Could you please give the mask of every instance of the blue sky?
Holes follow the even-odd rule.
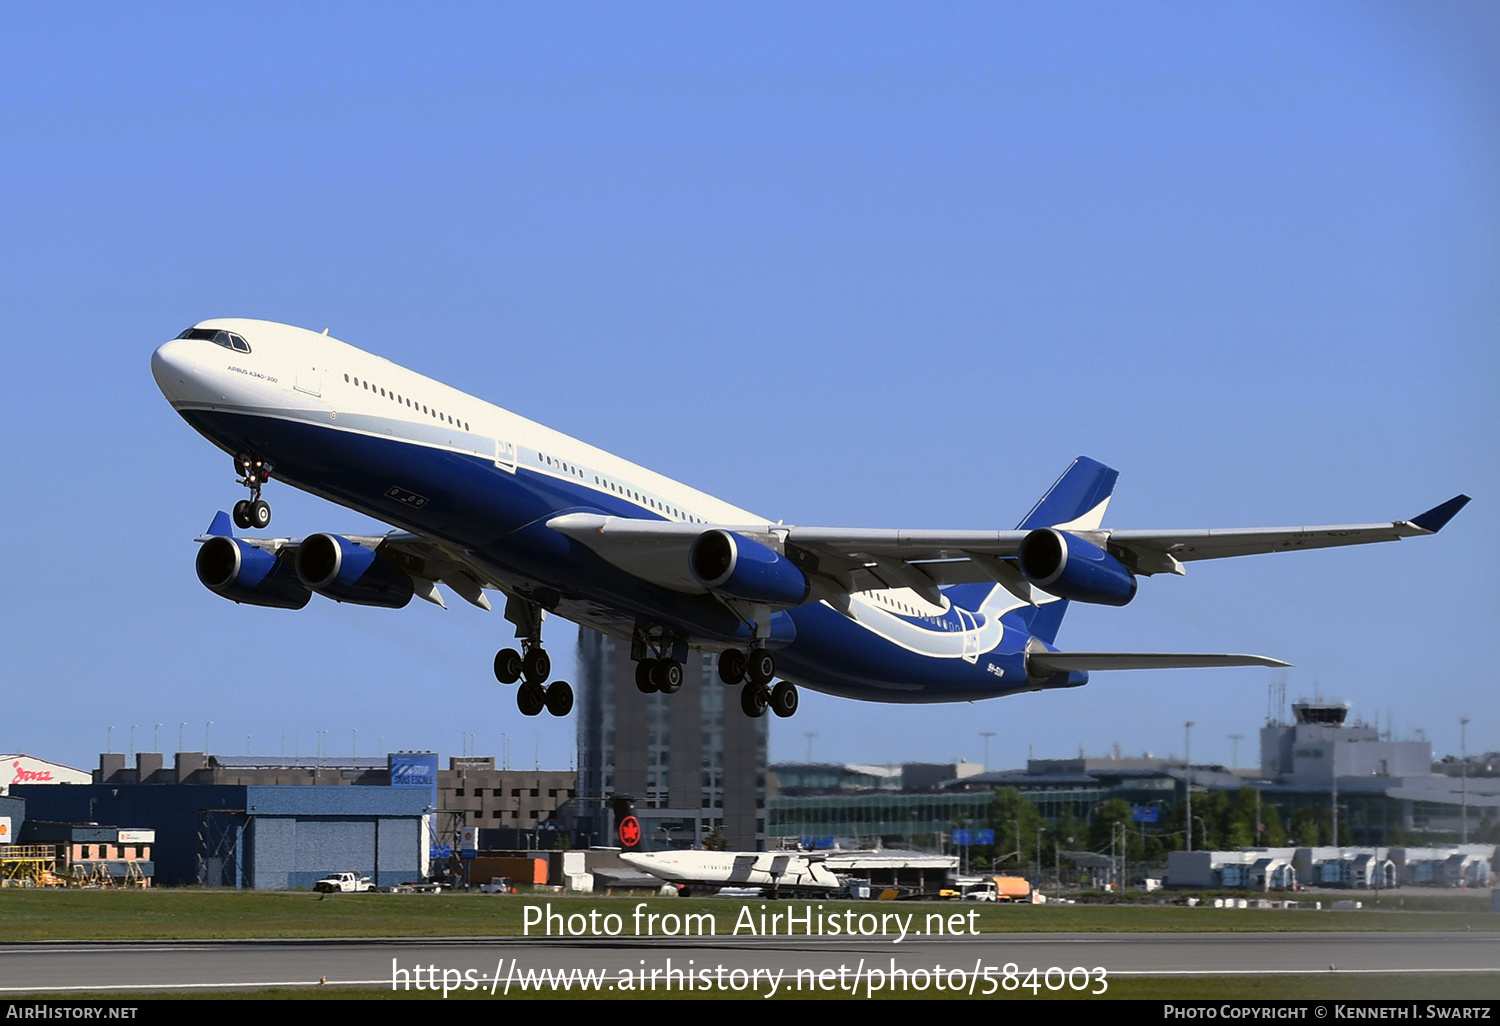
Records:
[[[1148,528],[1359,522],[1408,517],[1462,490],[1477,499],[1439,538],[1359,549],[1195,564],[1185,579],[1151,578],[1125,610],[1073,608],[1058,644],[1085,649],[1261,652],[1294,662],[1296,669],[1097,674],[1086,689],[957,706],[883,707],[806,694],[797,718],[772,725],[772,756],[835,761],[981,760],[986,729],[995,767],[1078,752],[1181,753],[1183,720],[1195,720],[1194,756],[1250,762],[1270,685],[1352,701],[1357,713],[1456,752],[1459,717],[1470,716],[1469,749],[1500,748],[1500,706],[1494,695],[1500,256],[1500,14],[1487,3],[1369,4],[327,5],[20,5],[0,14],[0,329],[14,387],[0,414],[4,452],[6,697],[0,748],[91,767],[112,726],[115,751],[178,744],[230,754],[312,752],[412,748],[510,754],[512,765],[571,766],[573,721],[523,720],[488,669],[509,625],[462,603],[392,612],[315,602],[299,613],[235,607],[196,583],[191,539],[241,494],[227,460],[171,412],[149,376],[149,352],[192,322],[211,316],[257,316],[321,329],[751,509],[796,524],[1007,529],[1080,452],[1121,469],[1109,525]],[[370,520],[272,484],[278,533],[379,530]],[[553,621],[547,637],[560,676],[571,672],[571,631]]]

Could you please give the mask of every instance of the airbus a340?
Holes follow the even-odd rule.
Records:
[[[1138,576],[1181,572],[1191,560],[1387,541],[1437,532],[1469,501],[1461,495],[1408,520],[1374,524],[1232,530],[1111,530],[1101,526],[1118,472],[1087,457],[1077,458],[1014,530],[907,530],[806,527],[768,520],[321,333],[265,321],[217,318],[199,323],[154,351],[151,370],[163,394],[188,423],[231,457],[248,495],[234,506],[235,527],[263,530],[272,517],[261,490],[273,478],[396,526],[385,536],[236,537],[223,511],[201,539],[196,572],[206,587],[237,602],[300,610],[314,592],[342,602],[400,608],[414,596],[443,605],[439,583],[480,608],[491,608],[486,591],[498,591],[521,644],[494,657],[496,679],[515,684],[521,713],[566,715],[574,704],[570,685],[551,677],[541,627],[547,611],[630,642],[641,691],[676,692],[690,647],[718,654],[719,676],[740,691],[745,714],[790,716],[798,706],[797,685],[855,699],[911,703],[966,701],[1085,684],[1093,670],[1288,664],[1259,655],[1060,652],[1053,645],[1069,601],[1122,606],[1135,597]]]

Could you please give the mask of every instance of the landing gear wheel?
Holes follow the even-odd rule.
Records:
[[[538,715],[545,706],[546,694],[541,685],[533,682],[527,682],[521,686],[517,693],[517,704],[520,712],[524,715],[529,717]]]
[[[251,525],[250,512],[250,500],[243,499],[236,502],[233,507],[232,518],[235,525],[242,529],[249,529]]]
[[[639,691],[644,694],[652,694],[658,690],[653,678],[653,671],[657,661],[652,659],[643,659],[637,662],[635,674],[636,685]]]
[[[573,707],[574,699],[572,688],[566,681],[556,681],[547,688],[545,694],[545,705],[548,712],[555,717],[562,717],[567,715]]]
[[[513,649],[504,649],[497,653],[494,660],[494,671],[496,679],[501,683],[507,685],[515,684],[523,675],[523,661],[520,653]]]
[[[522,660],[524,675],[528,682],[540,685],[545,682],[550,674],[550,658],[541,647],[533,647],[525,655]]]
[[[758,718],[763,717],[768,707],[769,693],[765,686],[748,683],[741,691],[741,704],[743,712],[750,718]]]
[[[782,681],[775,686],[771,693],[769,703],[770,709],[779,717],[785,718],[794,715],[799,705],[799,698],[797,688],[788,682]]]
[[[775,660],[771,653],[763,647],[752,651],[748,658],[748,676],[750,684],[764,687],[775,677]]]
[[[655,690],[665,694],[674,694],[681,689],[683,681],[683,668],[682,664],[673,659],[656,660],[654,666],[650,673],[651,682]]]
[[[721,681],[728,686],[738,685],[744,681],[748,668],[748,663],[744,653],[737,649],[730,649],[721,654],[718,661],[718,671]]]
[[[271,509],[269,504],[258,498],[249,503],[248,516],[251,528],[258,530],[266,529],[271,521]]]

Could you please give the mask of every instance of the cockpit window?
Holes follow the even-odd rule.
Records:
[[[235,351],[248,354],[252,351],[244,338],[238,334],[221,330],[197,328],[193,327],[183,331],[177,338],[195,340],[211,341],[216,344]]]

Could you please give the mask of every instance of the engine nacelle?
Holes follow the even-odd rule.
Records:
[[[413,597],[413,582],[407,574],[373,550],[344,537],[330,534],[315,534],[303,540],[296,555],[296,574],[307,588],[337,601],[388,608],[403,608]]]
[[[1052,528],[1042,528],[1030,532],[1021,543],[1018,553],[1021,572],[1033,584],[1058,597],[1096,604],[1122,606],[1132,601],[1137,589],[1137,579],[1117,558],[1078,536]]]
[[[745,536],[722,530],[710,530],[700,535],[691,548],[689,556],[690,568],[696,579],[706,587],[734,598],[780,606],[797,606],[805,601],[810,591],[808,579],[788,558],[765,545]]]
[[[310,601],[311,594],[298,578],[288,560],[232,537],[216,536],[203,543],[196,558],[195,567],[199,579],[209,589],[233,601],[275,608],[301,609]]]

